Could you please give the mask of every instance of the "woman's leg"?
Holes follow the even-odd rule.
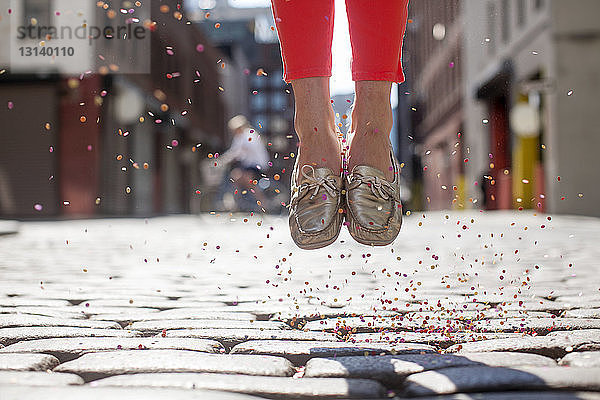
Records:
[[[337,174],[341,173],[341,160],[340,147],[335,128],[335,115],[330,100],[329,77],[315,77],[291,80],[295,98],[295,130],[299,138],[298,165],[310,164],[316,167],[329,167],[333,173]]]
[[[389,136],[392,126],[392,111],[390,103],[391,82],[402,82],[404,78],[401,62],[402,43],[406,27],[408,0],[381,1],[377,0],[346,0],[353,55],[352,74],[355,81],[356,93],[355,102],[353,106],[351,130],[353,134],[348,165],[350,172],[355,165],[368,165],[385,172],[387,180],[393,180],[389,151],[390,147]]]
[[[348,162],[348,169],[349,173],[355,165],[367,165],[378,169],[385,173],[387,181],[393,181],[394,176],[390,156],[390,141],[389,137],[393,122],[392,110],[390,102],[391,81],[357,81],[355,85],[356,95],[351,118],[352,122],[351,129],[352,134]]]
[[[272,0],[272,6],[282,53],[285,80],[292,83],[295,99],[295,129],[300,141],[298,160],[299,165],[310,164],[317,167],[329,167],[335,174],[341,170],[340,151],[335,128],[335,116],[330,102],[329,81],[331,74],[331,47],[334,11],[333,0]]]
[[[280,42],[284,71],[284,78],[287,83],[295,79],[322,76],[331,76],[331,46],[333,34],[334,4],[332,0],[272,0],[272,9]]]

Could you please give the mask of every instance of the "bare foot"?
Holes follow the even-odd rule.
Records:
[[[310,164],[316,168],[327,167],[335,174],[339,174],[341,170],[341,150],[335,127],[335,118],[329,95],[329,77],[316,77],[293,80],[292,85],[294,90],[296,109],[294,126],[300,141],[298,156],[298,165]]]
[[[392,111],[390,101],[391,82],[383,81],[357,81],[356,86],[356,97],[351,117],[352,121],[351,129],[352,135],[349,153],[348,166],[349,173],[355,165],[366,165],[384,172],[386,179],[390,182],[394,180],[394,173],[390,157],[391,144],[389,138],[393,122]]]

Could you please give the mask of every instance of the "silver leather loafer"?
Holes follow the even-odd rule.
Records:
[[[296,183],[296,165],[292,174],[289,225],[292,238],[299,248],[306,249],[315,249],[327,246],[336,240],[340,232],[343,219],[341,199],[342,179],[339,175],[335,175],[329,168],[315,168],[305,163],[300,170],[301,174]]]
[[[394,155],[390,152],[391,159],[394,171],[394,181],[390,182],[385,179],[385,174],[376,168],[360,165],[355,166],[345,180],[346,192],[347,225],[350,234],[358,242],[366,245],[381,246],[387,245],[393,242],[399,233],[402,221],[402,209],[400,197],[400,168]]]

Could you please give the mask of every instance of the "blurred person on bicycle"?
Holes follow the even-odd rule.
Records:
[[[222,166],[229,165],[231,169],[230,178],[234,186],[234,198],[238,207],[244,210],[260,208],[265,207],[266,201],[266,197],[263,191],[257,184],[268,167],[269,155],[260,134],[249,122],[245,116],[241,115],[237,115],[230,119],[227,125],[229,130],[233,136],[232,142],[230,148],[219,157],[219,162]],[[256,198],[256,205],[254,202],[250,203],[252,197]]]

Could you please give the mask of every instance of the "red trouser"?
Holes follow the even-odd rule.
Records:
[[[352,64],[352,77],[354,81],[365,80],[377,80],[397,82],[404,81],[401,60],[402,43],[406,26],[409,0],[346,0],[353,59]],[[331,76],[332,61],[331,56],[331,46],[333,33],[334,11],[334,0],[271,0],[273,12],[281,45],[285,81],[289,82],[295,79],[320,76]]]

